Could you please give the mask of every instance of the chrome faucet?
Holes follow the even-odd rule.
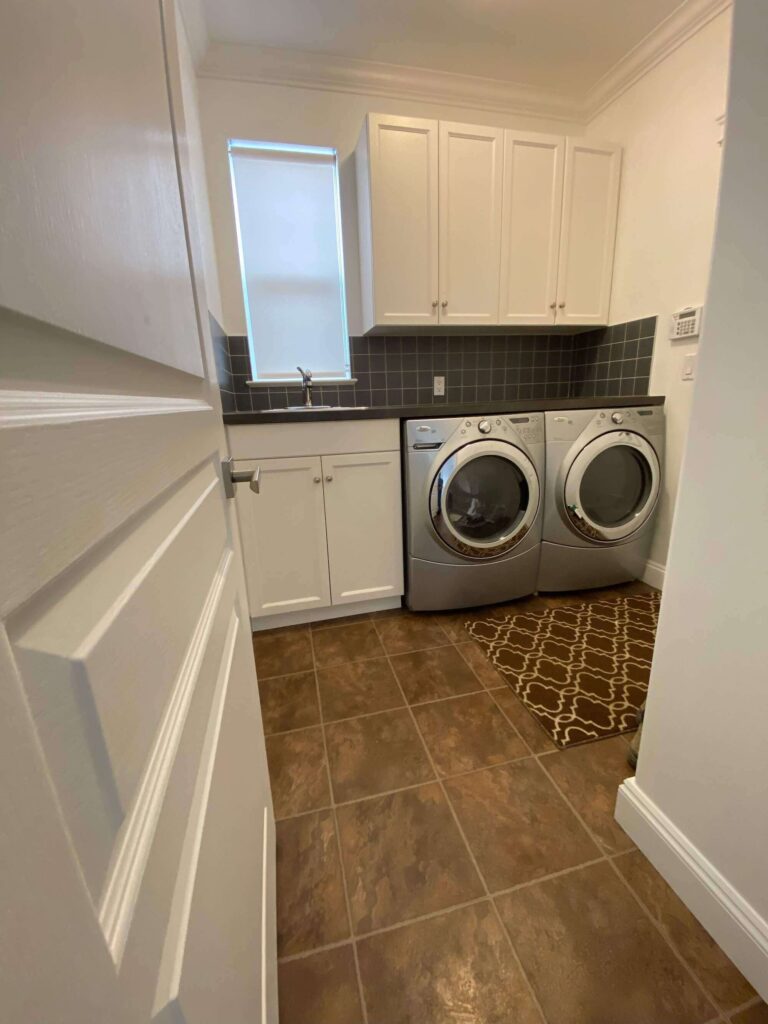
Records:
[[[312,408],[312,388],[313,384],[311,371],[302,369],[299,365],[297,369],[301,375],[302,379],[302,384],[304,404],[306,408]]]

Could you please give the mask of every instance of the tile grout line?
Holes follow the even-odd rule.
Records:
[[[467,634],[467,641],[456,640],[449,637],[449,643],[426,648],[419,648],[418,650],[433,650],[450,646],[455,647],[461,658],[468,666],[477,680],[481,685],[481,689],[467,694],[454,695],[444,698],[439,698],[413,705],[408,703],[398,676],[391,663],[392,656],[384,648],[384,654],[403,698],[406,702],[402,705],[376,712],[370,712],[326,723],[322,709],[312,633],[316,631],[310,631],[310,638],[317,698],[326,762],[326,769],[331,799],[330,808],[333,814],[336,831],[337,849],[340,861],[351,938],[342,941],[315,948],[280,959],[280,963],[309,956],[327,949],[338,948],[348,944],[352,945],[361,1004],[367,1021],[367,1015],[357,953],[356,943],[360,940],[385,932],[398,929],[419,921],[442,915],[466,907],[489,901],[497,919],[510,945],[514,958],[531,993],[533,998],[543,1015],[543,1011],[515,949],[508,932],[502,922],[494,901],[495,897],[542,883],[552,878],[571,873],[606,860],[660,935],[662,939],[707,1001],[714,1009],[717,1016],[708,1020],[706,1024],[728,1024],[730,1014],[737,1013],[759,1003],[759,996],[736,1007],[721,1011],[672,942],[664,933],[649,910],[618,869],[613,861],[636,850],[636,848],[610,853],[604,853],[596,859],[506,889],[491,893],[481,872],[443,783],[442,777],[437,773],[436,766],[413,713],[412,707],[441,702],[466,696],[475,695],[479,692],[487,692],[492,695],[494,691],[511,687],[506,683],[494,688],[485,686],[472,665],[464,656],[459,648],[461,643],[471,642],[472,638]],[[336,810],[337,806],[345,806],[412,789],[432,783],[424,782],[358,799],[336,804],[333,791],[325,732],[326,724],[334,724],[396,710],[408,710],[435,775],[435,779],[444,795],[450,810],[485,892],[485,896],[464,903],[452,905],[427,914],[378,929],[356,935],[352,926],[351,911],[347,887],[346,876],[341,850],[340,839]],[[511,729],[520,739],[525,748],[531,751],[530,756],[539,762],[546,776],[585,830],[597,845],[598,850],[602,850],[602,844],[599,839],[586,824],[582,817],[562,791],[540,760],[555,753],[560,753],[559,749],[535,753],[497,702],[492,696],[494,705],[499,709]],[[486,765],[450,776],[445,778],[459,777],[527,759],[528,755],[518,758],[492,765]],[[318,726],[307,726],[270,735],[282,735]],[[381,642],[381,634],[374,619],[369,619],[376,633]],[[329,808],[314,809],[291,817],[299,817]],[[379,655],[374,658],[356,659],[360,661],[381,660],[383,656]],[[418,653],[414,652],[398,652],[405,654]],[[286,676],[301,673],[285,673]]]
[[[396,653],[390,657],[400,657],[448,647],[453,647],[457,645],[450,641],[447,643],[434,645],[423,648],[418,648],[412,651],[405,651]],[[262,675],[258,677],[264,682],[293,675],[305,674],[311,670],[306,670],[305,673],[299,672],[279,673],[275,675],[266,676]],[[317,667],[321,670],[337,669],[348,663],[346,660],[329,664],[323,664]],[[354,659],[354,663],[381,660],[385,656],[380,654],[364,658],[358,658]],[[313,664],[314,662],[314,644],[312,640],[312,631],[310,631],[310,639],[312,644],[313,654]],[[260,634],[253,634],[257,639]],[[391,656],[386,655],[387,659]]]
[[[377,936],[404,928],[413,924],[433,919],[442,915],[473,906],[489,902],[486,894],[478,897],[448,906],[447,908],[443,908],[400,921],[393,924],[359,933],[354,939],[348,939],[318,947],[309,950],[279,958],[279,962],[283,963],[298,959],[303,959],[316,953],[346,945],[350,945],[354,941],[364,941]],[[425,783],[421,785],[428,785],[432,783]]]
[[[703,985],[672,942],[665,934],[653,916],[650,910],[635,892],[614,863],[618,855],[637,851],[635,850],[620,851],[611,855],[604,852],[601,860],[607,862],[625,887],[631,894],[673,955],[677,959],[693,982],[696,988],[703,994],[705,999],[715,1011],[716,1016],[708,1019],[707,1024],[712,1021],[718,1022],[722,1020],[722,1012],[707,992]],[[542,762],[542,758],[549,755],[545,754],[535,756],[541,769],[569,808],[598,848],[602,850],[603,846],[598,836],[592,831],[553,777]]]
[[[410,706],[419,707],[451,700],[456,700],[481,693],[493,694],[496,690],[509,689],[505,684],[492,688],[482,686],[478,689],[462,693],[415,703]],[[390,707],[329,720],[323,724],[332,725],[351,721],[361,718],[367,718],[394,711],[404,710],[408,705],[403,703]],[[265,737],[281,736],[299,732],[318,727],[321,723],[319,718],[317,722],[280,731],[265,733]],[[361,662],[346,662],[345,664],[357,664]],[[383,657],[375,660],[389,660]],[[361,659],[366,662],[375,659]],[[516,733],[514,724],[510,724]],[[270,677],[273,679],[286,677]]]
[[[313,633],[310,629],[309,633],[310,649],[312,657],[323,747],[326,765],[326,774],[329,790],[336,843],[337,854],[339,862],[351,943],[361,1009],[363,1024],[368,1024],[368,1016],[359,963],[358,954],[345,869],[332,779],[321,699],[314,645]]]
[[[720,1009],[714,999],[706,989],[704,985],[665,932],[650,910],[612,860],[609,860],[610,865],[615,874],[634,899],[662,939],[671,950],[673,954],[705,999],[715,1011],[716,1016],[707,1020],[718,1022],[727,1021],[726,1012]]]
[[[415,728],[421,740],[444,798],[455,823],[478,878],[489,902],[492,912],[506,939],[515,961],[534,1004],[538,1008],[542,1021],[546,1023],[548,1019],[544,1013],[543,1008],[525,971],[507,930],[504,926],[494,901],[491,897],[487,884],[475,858],[443,782],[438,774],[436,765],[418,724],[412,709],[409,704],[409,711]],[[381,636],[374,621],[374,627],[381,641]],[[396,682],[401,686],[399,677]],[[454,643],[454,649],[458,646]]]
[[[393,795],[415,789],[436,780],[430,779],[387,790],[373,793],[364,796],[315,807],[276,819],[280,821],[292,820],[322,810],[326,810],[332,807],[344,807],[366,802],[385,796]],[[536,758],[533,754],[526,753],[519,757],[454,773],[443,777],[447,781],[488,770]],[[407,708],[400,708],[399,710],[407,710]],[[308,728],[319,728],[317,726]]]

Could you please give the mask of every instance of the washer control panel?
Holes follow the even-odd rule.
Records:
[[[539,412],[523,414],[495,414],[462,418],[447,417],[424,421],[408,421],[405,426],[406,439],[411,450],[419,451],[439,449],[454,434],[464,443],[484,437],[497,437],[512,442],[519,440],[526,444],[544,443],[544,414]]]

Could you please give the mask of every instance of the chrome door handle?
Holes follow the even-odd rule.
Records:
[[[225,493],[227,498],[235,498],[235,485],[239,483],[248,483],[251,490],[256,494],[260,494],[260,466],[253,470],[234,471],[233,467],[233,457],[222,460],[222,474]]]

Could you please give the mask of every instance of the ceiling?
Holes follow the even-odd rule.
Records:
[[[681,5],[680,0],[420,0],[270,0],[203,0],[209,37],[213,42],[282,48],[439,71],[478,76],[566,93],[583,95],[629,51]]]

